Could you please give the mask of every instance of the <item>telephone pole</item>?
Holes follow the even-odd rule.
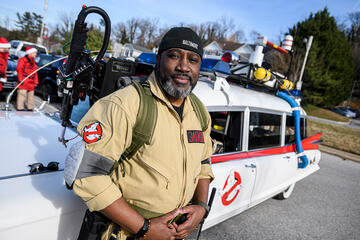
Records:
[[[44,15],[41,28],[40,35],[40,36],[37,41],[38,44],[42,44],[43,42],[43,36],[45,24],[45,20],[46,14],[48,7],[48,0],[44,0]]]

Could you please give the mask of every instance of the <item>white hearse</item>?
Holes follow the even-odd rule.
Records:
[[[321,156],[318,146],[320,139],[320,133],[313,136],[306,136],[306,113],[301,109],[300,131],[303,150],[308,159],[307,167],[299,167],[299,154],[296,152],[293,109],[286,101],[274,95],[233,85],[229,89],[227,93],[222,90],[216,90],[214,82],[206,79],[198,82],[194,92],[205,104],[210,113],[212,120],[212,138],[220,143],[218,149],[211,158],[212,168],[216,179],[211,183],[210,189],[214,187],[217,189],[211,211],[204,225],[204,229],[208,228],[237,214],[265,200],[274,196],[279,199],[285,199],[289,197],[293,190],[296,182],[315,172],[319,169],[319,161]]]

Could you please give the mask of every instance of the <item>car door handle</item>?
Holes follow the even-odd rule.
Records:
[[[256,165],[254,164],[249,165],[245,164],[245,167],[248,168],[256,168]]]

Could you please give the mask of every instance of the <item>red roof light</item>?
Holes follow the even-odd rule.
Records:
[[[229,63],[231,62],[232,58],[232,57],[231,53],[227,52],[225,52],[221,58],[221,62],[222,61]]]

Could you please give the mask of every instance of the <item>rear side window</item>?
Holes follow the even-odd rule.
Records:
[[[37,48],[38,54],[46,54],[46,53],[45,49],[41,47],[35,46],[36,50]]]
[[[21,47],[21,51],[26,51],[26,47],[34,48],[38,51],[37,54],[46,54],[46,52],[45,48],[34,45],[28,44],[23,44],[22,49]]]
[[[18,47],[19,43],[20,42],[10,42],[11,46],[11,48],[17,49],[16,48]]]
[[[249,138],[248,149],[250,150],[259,148],[263,148],[276,146],[280,146],[281,124],[281,115],[272,114],[255,112],[250,112]]]
[[[230,152],[241,151],[241,134],[243,119],[243,112],[228,112],[210,112],[212,123],[212,127],[211,136],[215,143],[216,149],[215,153],[223,153]]]
[[[286,122],[285,139],[285,144],[290,144],[295,142],[295,129],[294,124],[295,126],[294,117],[292,116],[287,116],[286,118]],[[306,123],[306,119],[304,118],[300,118],[300,135],[301,139],[307,138],[306,137],[306,131],[305,127]]]
[[[22,49],[21,47],[21,51],[26,51],[26,47],[34,48],[33,47],[35,46],[33,45],[27,44],[23,44]]]

